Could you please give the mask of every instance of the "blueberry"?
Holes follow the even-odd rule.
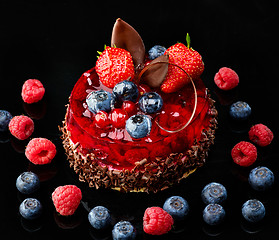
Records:
[[[241,101],[237,101],[231,105],[229,113],[232,118],[236,120],[247,120],[248,118],[251,114],[251,108],[248,103]]]
[[[138,115],[134,115],[129,118],[126,122],[126,129],[130,136],[137,139],[140,138],[142,138],[146,136],[150,133],[152,124],[150,119],[146,115],[142,115],[140,114]]]
[[[221,205],[217,204],[208,204],[205,208],[203,212],[203,218],[206,223],[210,225],[217,225],[221,223],[224,219],[225,215],[225,211]]]
[[[221,203],[225,200],[227,199],[227,192],[225,187],[221,184],[219,183],[213,182],[208,184],[202,189],[201,195],[202,199],[205,204],[216,203]]]
[[[31,172],[25,172],[21,174],[20,174],[17,179],[16,182],[16,186],[19,191],[24,194],[30,194],[36,191],[40,186],[40,181],[38,177],[35,173]]]
[[[36,219],[41,216],[42,212],[42,207],[41,202],[34,198],[27,198],[20,204],[19,211],[22,217],[26,219],[31,220]]]
[[[8,126],[10,121],[12,118],[12,116],[8,111],[4,110],[0,110],[0,132],[3,132],[8,130]]]
[[[130,81],[126,80],[116,84],[113,89],[113,94],[115,95],[116,99],[123,102],[128,100],[134,102],[136,102],[139,92],[136,84]]]
[[[242,205],[242,214],[244,218],[248,221],[253,223],[258,222],[264,218],[265,214],[265,209],[264,205],[258,200],[256,199],[252,199],[247,201]]]
[[[127,221],[121,221],[117,223],[116,223],[113,228],[112,233],[113,240],[130,240],[135,239],[136,235],[135,229],[131,223]]]
[[[153,60],[158,57],[162,55],[164,55],[164,54],[166,50],[166,48],[164,46],[157,45],[153,46],[148,52],[150,61],[151,60]]]
[[[249,183],[252,188],[258,191],[263,191],[269,189],[273,185],[274,181],[274,175],[272,171],[266,167],[257,167],[253,169],[252,169],[249,175],[248,180]]]
[[[189,211],[189,205],[187,201],[183,198],[179,196],[172,196],[166,200],[162,208],[172,216],[174,220],[183,220],[187,215]]]
[[[96,229],[98,229],[98,230],[107,228],[110,225],[111,221],[111,217],[109,212],[108,209],[102,206],[96,206],[90,211],[88,215],[88,219],[91,225]]]
[[[140,98],[138,102],[140,109],[145,113],[150,114],[158,112],[161,109],[163,105],[163,100],[161,96],[158,93],[154,92],[146,92],[148,93],[144,93]]]
[[[111,93],[104,90],[100,90],[96,91],[93,91],[87,95],[86,100],[86,102],[90,111],[96,114],[97,112],[103,110],[101,111],[109,112],[114,105],[115,101],[115,97]]]

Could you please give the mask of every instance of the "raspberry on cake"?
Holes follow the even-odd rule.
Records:
[[[200,77],[204,67],[200,54],[189,47],[189,44],[176,44],[166,50],[165,55],[160,55],[153,60],[148,58],[142,39],[135,29],[121,19],[117,19],[112,32],[111,47],[106,47],[97,60],[96,66],[84,73],[76,83],[71,93],[65,119],[61,128],[63,143],[70,165],[79,176],[79,180],[88,182],[90,187],[98,188],[103,187],[126,192],[137,191],[156,192],[165,189],[182,180],[204,164],[209,151],[209,147],[213,144],[215,131],[217,124],[217,113],[212,100]],[[127,62],[123,65],[125,56]]]

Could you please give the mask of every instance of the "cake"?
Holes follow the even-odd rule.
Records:
[[[214,137],[217,124],[217,112],[208,90],[204,85],[200,77],[203,70],[203,62],[199,59],[200,69],[192,69],[196,63],[189,63],[186,67],[178,61],[171,59],[176,52],[169,49],[153,60],[149,59],[142,40],[137,31],[123,20],[117,19],[112,32],[111,47],[105,46],[105,50],[101,52],[94,67],[82,74],[72,90],[61,130],[64,148],[70,165],[79,176],[79,181],[88,182],[90,187],[101,188],[107,188],[127,192],[155,192],[163,190],[179,182],[205,163],[210,147],[214,142]],[[116,73],[111,70],[112,60],[118,64]],[[112,59],[111,54],[119,54],[119,59]],[[170,78],[171,85],[166,84]],[[122,70],[123,61],[125,66]],[[195,51],[191,48],[191,53]]]

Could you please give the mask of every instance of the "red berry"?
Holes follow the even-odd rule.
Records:
[[[25,150],[25,154],[28,159],[34,164],[40,164],[38,165],[46,164],[50,163],[56,154],[56,148],[54,144],[49,140],[45,138],[32,138],[34,139],[30,140]]]
[[[257,157],[257,151],[256,147],[252,144],[248,142],[244,141],[242,141],[240,142],[234,146],[231,152],[231,156],[232,156],[234,162],[239,165],[242,166],[246,167],[251,165],[256,161]]]
[[[252,126],[249,132],[248,132],[250,140],[256,144],[262,147],[269,145],[273,139],[274,136],[272,131],[266,126],[262,124],[257,124],[253,126]]]
[[[161,208],[159,207],[151,207],[146,209],[144,214],[143,221],[143,229],[145,233],[153,235],[161,235],[166,233],[170,231],[174,222],[172,216]]]
[[[9,129],[12,135],[19,139],[20,140],[24,140],[31,136],[34,130],[34,123],[32,119],[26,116],[22,115],[18,116],[16,116],[11,119],[9,123]]]
[[[56,188],[52,194],[52,200],[57,212],[64,216],[66,216],[73,215],[76,210],[78,207],[82,198],[82,194],[80,189],[77,186],[73,185],[67,185],[63,186],[60,186]]]
[[[136,109],[136,104],[134,102],[130,101],[124,101],[121,108],[130,116],[134,115],[136,113],[137,107]]]
[[[126,112],[122,109],[117,108],[113,110],[110,115],[112,125],[117,128],[121,128],[125,127],[126,121],[128,118],[128,116]]]
[[[108,113],[104,111],[99,111],[95,116],[95,122],[98,127],[102,128],[108,126],[110,123],[110,121]]]
[[[33,103],[40,101],[43,97],[45,92],[45,89],[43,85],[39,80],[35,79],[30,79],[26,81],[25,82],[23,85],[21,94],[22,96],[23,101],[30,104]]]
[[[138,88],[139,90],[139,94],[140,96],[147,92],[151,92],[151,90],[149,86],[145,84],[140,84]]]
[[[239,83],[239,78],[236,72],[230,68],[224,67],[220,69],[219,70],[215,75],[214,80],[215,83],[220,89],[225,90],[230,90],[236,87]]]

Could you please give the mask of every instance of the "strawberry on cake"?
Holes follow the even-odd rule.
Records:
[[[126,192],[137,191],[156,192],[167,188],[178,182],[204,164],[211,144],[213,144],[215,131],[217,123],[216,119],[217,113],[212,100],[200,77],[204,69],[204,65],[201,55],[189,46],[190,40],[187,34],[187,45],[178,43],[166,49],[158,45],[149,51],[150,55],[146,53],[144,43],[136,30],[123,20],[117,19],[112,31],[111,46],[105,46],[104,52],[100,52],[94,68],[84,72],[76,84],[70,96],[65,119],[61,128],[63,143],[70,165],[79,176],[79,180],[88,182],[90,187],[101,188],[110,188]]]

